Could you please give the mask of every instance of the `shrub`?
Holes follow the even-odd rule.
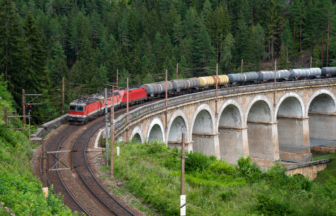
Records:
[[[237,167],[237,174],[245,178],[249,181],[251,182],[255,182],[261,179],[264,175],[261,169],[257,165],[253,164],[251,158],[249,157],[243,158],[245,157],[240,157],[238,161],[237,162],[238,166]]]
[[[228,189],[224,191],[219,194],[219,198],[224,201],[228,201],[235,197],[236,197],[236,193],[232,190],[230,189]]]
[[[235,168],[231,165],[225,161],[223,160],[219,160],[217,161],[216,161],[210,165],[210,170],[214,172],[214,173],[221,174],[232,174],[235,170]]]
[[[187,153],[188,158],[189,159],[185,160],[185,171],[188,172],[201,171],[206,169],[209,168],[210,164],[217,159],[215,158],[217,157],[210,157],[203,154],[199,152],[189,152],[191,153]]]
[[[271,195],[272,193],[267,192],[263,192],[256,195],[256,206],[258,211],[263,214],[268,216],[269,214],[270,216],[277,215],[281,216],[283,215],[287,215],[291,213],[290,206],[285,200],[277,196]]]

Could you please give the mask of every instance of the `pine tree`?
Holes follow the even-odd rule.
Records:
[[[32,14],[28,13],[24,21],[23,26],[23,34],[24,38],[23,45],[26,51],[25,54],[25,63],[24,67],[25,79],[25,83],[24,85],[26,89],[32,92],[42,92],[42,89],[47,89],[49,86],[49,80],[47,76],[45,58],[45,53],[40,44],[40,40],[38,37],[39,33],[37,29],[34,25],[34,19]]]
[[[304,41],[307,41],[310,45],[311,51],[311,55],[312,57],[314,43],[316,40],[316,35],[318,24],[317,20],[316,15],[317,10],[314,5],[313,0],[310,0],[308,4],[307,11],[306,26],[304,34]]]
[[[287,20],[285,27],[283,37],[283,41],[281,42],[285,44],[284,45],[287,51],[286,50],[287,61],[289,61],[289,55],[292,55],[293,54],[293,50],[294,46],[292,38],[292,33],[291,33],[289,21]]]
[[[143,84],[154,83],[155,81],[153,77],[150,73],[146,73],[148,74],[144,77],[142,85]]]
[[[101,65],[99,69],[100,76],[101,76],[104,83],[108,83],[108,75],[107,68],[103,65]]]
[[[186,17],[183,24],[184,24],[184,28],[186,37],[189,38],[194,38],[195,36],[196,31],[197,27],[197,11],[193,8],[189,8],[187,12]]]
[[[206,0],[203,5],[203,12],[205,16],[205,18],[212,9],[212,6],[210,1],[208,0]]]
[[[19,60],[19,49],[18,45],[20,40],[19,23],[19,19],[18,15],[15,10],[15,6],[13,2],[9,0],[1,0],[0,5],[0,33],[1,31],[0,38],[1,63],[0,67],[4,73],[4,77],[5,81],[10,80],[15,82],[14,76],[17,75],[16,67]]]
[[[232,35],[232,34],[229,33],[226,37],[223,43],[223,48],[222,63],[225,68],[229,69],[232,61],[233,54],[233,50],[235,43],[235,41]]]
[[[211,45],[211,40],[209,35],[205,27],[203,26],[198,34],[195,42],[194,51],[194,61],[196,66],[199,67],[205,67],[209,65],[210,61],[213,57],[214,53],[213,47]]]
[[[182,41],[184,37],[183,22],[182,24],[181,16],[179,15],[177,15],[175,19],[175,22],[173,26],[174,38],[175,43],[180,44]]]
[[[258,23],[254,29],[253,30],[252,43],[253,41],[253,50],[254,62],[252,62],[256,65],[255,68],[258,72],[261,69],[260,60],[264,59],[267,55],[264,48],[265,40],[265,34],[264,30],[260,24]]]
[[[279,69],[288,69],[288,65],[286,53],[287,49],[285,47],[283,42],[280,49],[280,54]]]
[[[49,61],[52,65],[50,70],[49,75],[52,86],[53,87],[60,87],[63,76],[67,81],[68,77],[68,69],[65,60],[65,56],[64,56],[62,47],[60,43],[58,41],[53,51],[54,55],[54,59],[49,60]]]

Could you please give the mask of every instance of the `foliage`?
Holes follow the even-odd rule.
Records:
[[[269,215],[332,215],[336,214],[335,179],[331,179],[326,185],[316,184],[302,176],[287,176],[284,169],[280,164],[276,164],[267,171],[262,171],[260,167],[256,166],[249,157],[241,157],[236,165],[232,165],[222,160],[218,160],[212,156],[207,156],[197,152],[186,153],[186,157],[185,192],[187,199],[187,211],[188,215]],[[115,178],[124,180],[124,186],[134,195],[141,199],[143,203],[151,206],[159,213],[166,215],[179,215],[179,204],[181,169],[180,150],[168,148],[164,143],[156,142],[143,144],[135,143],[117,143],[123,153],[114,160]]]
[[[68,207],[64,205],[60,196],[53,194],[51,190],[47,199],[42,195],[42,185],[33,174],[30,161],[33,154],[32,144],[28,139],[28,131],[24,132],[8,129],[15,127],[23,127],[22,121],[11,121],[8,126],[5,126],[3,121],[1,118],[0,125],[0,202],[3,202],[6,207],[13,211],[15,215],[73,215]],[[13,109],[13,97],[6,89],[5,82],[0,81],[0,110],[2,113],[5,105],[9,111]],[[4,209],[0,208],[0,214],[2,215]]]

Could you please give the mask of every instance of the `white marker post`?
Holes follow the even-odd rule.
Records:
[[[120,154],[120,149],[121,148],[117,147],[117,156],[121,155]]]
[[[185,216],[186,214],[186,195],[180,195],[180,214],[181,216]]]

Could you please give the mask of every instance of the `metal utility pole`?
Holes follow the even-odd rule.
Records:
[[[274,107],[276,107],[276,59],[275,61],[275,65],[274,80]]]
[[[8,107],[4,106],[4,119],[5,125],[6,127],[8,123],[7,122],[7,108]]]
[[[22,89],[22,101],[23,115],[23,120],[24,128],[26,126],[26,122],[25,111],[25,91],[26,90]]]
[[[165,128],[167,131],[167,108],[168,102],[167,101],[168,97],[167,86],[167,71],[166,69],[165,84],[166,88],[165,95],[165,104],[166,108],[165,117]]]
[[[112,100],[111,117],[111,177],[114,177],[113,159],[113,150],[114,134],[114,87],[112,87]]]
[[[127,124],[129,121],[129,80],[127,76]],[[126,139],[127,142],[128,140],[128,136],[129,128],[127,128]]]
[[[186,196],[184,194],[184,181],[185,163],[185,133],[182,133],[182,148],[181,165],[181,188],[180,205],[180,214],[181,216],[185,216],[186,214]]]
[[[107,94],[107,88],[105,88],[105,130],[106,146],[105,148],[106,152],[106,166],[108,166],[109,162],[108,163],[109,158],[108,155],[109,151],[107,150],[109,150],[108,146],[109,148],[108,139],[108,109],[107,105],[108,107],[107,97],[108,99]]]
[[[42,179],[43,187],[47,187],[47,168],[48,170],[47,163],[47,159],[46,144],[45,144],[43,139],[41,140],[42,150],[42,168],[43,166],[42,171]]]
[[[116,79],[116,86],[118,90],[118,70],[117,68]]]
[[[217,100],[218,96],[218,62],[216,65],[216,94],[215,107],[216,109],[215,110],[217,116],[217,102],[218,98]]]
[[[64,92],[64,76],[62,79],[62,115],[64,115],[64,99],[65,101]]]
[[[243,58],[241,61],[241,74],[243,70]]]
[[[176,73],[176,79],[178,79],[178,64],[177,62]]]

